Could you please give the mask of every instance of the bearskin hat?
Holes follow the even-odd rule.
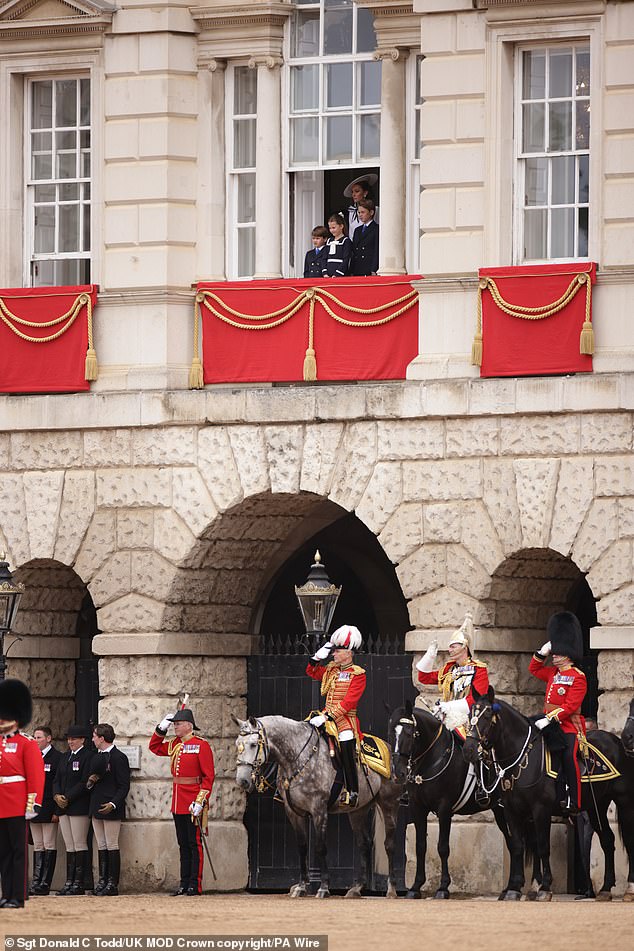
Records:
[[[357,627],[349,625],[343,625],[336,630],[329,638],[331,643],[335,647],[353,650],[358,650],[362,645],[362,635]]]
[[[547,628],[547,635],[551,643],[552,654],[568,657],[575,662],[580,662],[584,654],[582,629],[578,619],[572,612],[564,611],[553,614],[548,621]]]
[[[0,682],[0,720],[17,722],[19,728],[25,727],[30,721],[32,717],[32,698],[29,688],[22,681],[15,679],[7,679]]]

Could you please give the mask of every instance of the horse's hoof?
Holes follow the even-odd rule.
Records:
[[[506,900],[506,896],[507,892],[506,889],[502,891],[498,897],[497,901],[502,901]]]
[[[548,902],[552,901],[552,891],[541,890],[536,893],[536,900],[540,902]]]
[[[434,895],[434,899],[450,899],[450,894],[448,889],[439,888]]]
[[[345,898],[348,899],[362,898],[361,886],[353,886],[345,893]]]
[[[394,885],[390,884],[387,889],[385,897],[391,899],[395,899],[398,897],[396,889]]]
[[[289,896],[292,898],[305,897],[307,892],[306,891],[306,886],[300,883],[292,886],[289,892]]]
[[[330,892],[328,887],[321,886],[318,890],[315,897],[319,899],[324,899],[330,897]]]
[[[628,891],[624,893],[623,898],[623,902],[634,902],[634,891]]]
[[[406,894],[404,898],[411,899],[421,899],[421,894],[420,890],[409,889]],[[634,898],[634,894],[632,897]]]
[[[529,901],[536,901],[537,899],[537,891],[531,890],[526,895],[526,900]]]
[[[520,891],[507,890],[504,896],[503,901],[520,901],[522,896]]]
[[[607,902],[612,901],[612,892],[603,890],[599,892],[595,897],[595,900],[599,902]],[[632,895],[630,900],[634,899],[634,895]],[[624,898],[625,901],[625,895]]]

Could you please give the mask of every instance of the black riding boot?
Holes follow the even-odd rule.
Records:
[[[105,888],[101,893],[102,896],[114,896],[118,895],[118,887],[120,875],[120,850],[108,850],[108,880]]]
[[[32,879],[28,891],[28,895],[30,896],[38,894],[37,888],[39,887],[42,881],[42,869],[45,852],[42,850],[33,852],[33,870]]]
[[[93,895],[101,895],[107,884],[108,880],[108,858],[109,854],[108,850],[98,850],[98,858],[99,878],[98,882],[93,891]]]
[[[56,865],[57,850],[45,850],[44,855],[41,878],[34,894],[44,896],[49,895],[52,881]]]
[[[353,739],[340,742],[341,757],[344,776],[344,780],[346,789],[342,794],[340,801],[344,804],[353,807],[357,805],[358,799],[358,780],[355,753],[356,741],[353,737]]]
[[[565,797],[561,800],[562,812],[566,815],[578,815],[580,808],[577,774],[575,760],[575,746],[573,737],[573,742],[569,744],[568,749],[563,753],[562,760],[562,773],[565,780],[566,790]]]
[[[67,852],[66,858],[67,864],[66,881],[62,888],[56,893],[59,896],[64,895],[69,895],[73,884],[75,875],[76,859],[77,852]]]
[[[70,895],[85,895],[85,878],[87,863],[88,851],[76,851],[75,875],[73,883],[68,893]]]

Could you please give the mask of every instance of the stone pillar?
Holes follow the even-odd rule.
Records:
[[[226,60],[213,59],[199,63],[199,91],[201,106],[199,117],[201,146],[199,153],[199,187],[200,193],[199,206],[200,212],[197,216],[197,279],[226,280],[226,250],[225,212],[226,200],[225,100],[225,80]]]
[[[384,275],[405,273],[406,223],[406,122],[406,94],[405,67],[408,51],[397,48],[376,50],[374,58],[382,61],[381,88],[380,175],[380,248],[379,273]]]
[[[276,56],[253,57],[249,62],[249,68],[257,68],[257,122],[256,145],[256,199],[255,278],[267,279],[281,277],[282,194],[281,190],[282,176],[281,153],[281,78],[280,67],[282,60]]]

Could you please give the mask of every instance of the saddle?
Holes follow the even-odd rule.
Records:
[[[391,777],[391,763],[389,747],[385,741],[371,734],[364,734],[362,738],[356,737],[357,742],[356,746],[360,764],[366,772],[369,769],[387,778]],[[331,756],[338,766],[342,765],[340,761],[339,742],[336,726],[331,720],[327,720],[324,727]],[[317,712],[313,711],[306,719],[310,719]]]
[[[582,783],[591,783],[610,780],[620,777],[620,773],[606,755],[597,748],[584,736],[580,735],[578,742],[579,748],[577,756],[579,764]],[[558,773],[553,765],[551,752],[546,745],[545,752],[545,767],[547,775],[552,778],[557,778]]]

